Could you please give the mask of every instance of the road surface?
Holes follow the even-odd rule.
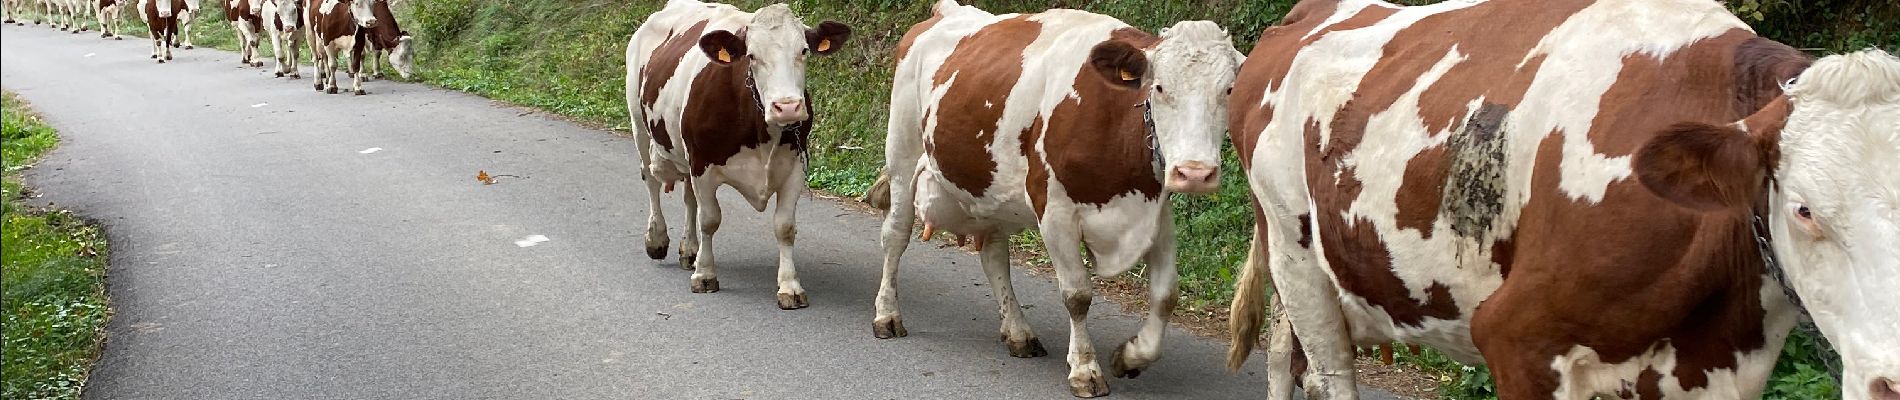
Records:
[[[455,91],[385,80],[366,83],[371,96],[318,95],[307,80],[273,79],[267,68],[240,68],[233,53],[206,49],[176,51],[173,63],[154,64],[145,40],[108,41],[36,27],[6,26],[1,53],[4,85],[32,103],[62,135],[62,144],[27,175],[43,198],[105,224],[112,246],[108,288],[114,307],[105,350],[85,393],[91,399],[395,399],[1066,398],[1066,315],[1049,280],[1018,274],[1018,290],[1051,357],[1014,359],[997,339],[998,319],[975,256],[930,244],[913,244],[900,285],[909,338],[873,339],[870,324],[881,256],[875,245],[880,218],[812,197],[801,206],[797,260],[812,306],[795,312],[779,310],[774,302],[776,245],[763,215],[728,192],[719,244],[722,292],[694,295],[676,260],[650,261],[642,250],[646,203],[632,140]],[[1223,370],[1224,343],[1173,330],[1166,339],[1164,358],[1137,379],[1111,379],[1112,398],[1262,398],[1265,384],[1258,357],[1245,373]],[[1135,332],[1140,320],[1098,300],[1090,322],[1095,345],[1106,354]],[[683,222],[676,192],[665,203],[676,236]],[[478,171],[521,176],[485,186],[473,179]],[[550,240],[525,248],[514,242],[540,234]]]

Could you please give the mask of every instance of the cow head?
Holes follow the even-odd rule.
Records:
[[[279,25],[291,28],[300,27],[303,15],[301,8],[303,1],[299,0],[275,0],[277,14],[271,18],[276,18]]]
[[[373,12],[372,7],[376,0],[358,0],[349,2],[349,8],[357,25],[363,28],[371,28],[375,27],[378,21]]]
[[[1785,97],[1735,125],[1680,124],[1648,143],[1636,156],[1636,171],[1643,184],[1661,196],[1692,207],[1719,212],[1763,214],[1775,257],[1788,283],[1818,327],[1843,357],[1845,399],[1900,400],[1900,291],[1900,59],[1876,49],[1824,58],[1783,86]]]
[[[406,79],[412,76],[414,65],[413,36],[408,31],[399,31],[398,43],[391,51],[389,59],[390,63],[394,66],[400,76]]]
[[[837,52],[850,35],[851,29],[843,23],[826,21],[815,27],[807,27],[783,4],[774,4],[758,10],[749,24],[738,33],[722,30],[706,33],[699,42],[700,47],[715,65],[724,67],[738,65],[745,67],[751,78],[767,123],[777,126],[794,124],[808,120],[810,116],[805,95],[806,59],[810,54],[827,55]]]
[[[1184,21],[1161,31],[1161,41],[1150,49],[1139,49],[1124,41],[1110,40],[1091,49],[1090,61],[1096,72],[1112,83],[1147,90],[1147,107],[1152,119],[1155,139],[1163,166],[1165,187],[1171,192],[1199,194],[1211,193],[1218,188],[1221,142],[1226,136],[1227,101],[1240,64],[1245,57],[1237,51],[1227,33],[1215,23],[1207,21]]]

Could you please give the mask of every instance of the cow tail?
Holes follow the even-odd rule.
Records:
[[[876,179],[872,186],[868,189],[860,200],[873,206],[878,209],[888,211],[891,207],[891,190],[889,182],[890,178],[887,169],[880,169]]]
[[[1230,307],[1229,327],[1232,333],[1227,367],[1231,371],[1238,371],[1253,352],[1264,326],[1269,267],[1266,243],[1267,227],[1260,223],[1263,216],[1257,200],[1253,201],[1256,223],[1250,248],[1236,283],[1236,291]]]

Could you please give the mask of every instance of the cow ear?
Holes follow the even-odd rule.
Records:
[[[699,42],[700,49],[716,63],[723,65],[730,64],[748,53],[743,39],[734,33],[723,30],[719,30],[704,35]]]
[[[1736,128],[1698,123],[1678,123],[1645,144],[1635,156],[1633,163],[1634,171],[1643,185],[1658,196],[1692,209],[1705,210],[1751,208],[1765,186],[1771,146],[1765,145],[1756,137]]]
[[[828,55],[837,51],[851,35],[852,30],[848,25],[833,21],[824,21],[816,27],[808,29],[806,33],[809,48],[815,53],[821,55]]]
[[[1141,50],[1123,41],[1111,40],[1097,45],[1090,52],[1089,63],[1104,80],[1112,86],[1134,89],[1140,87],[1141,81],[1147,74],[1149,66],[1148,60]]]

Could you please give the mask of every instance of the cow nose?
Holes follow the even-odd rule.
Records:
[[[1218,188],[1218,168],[1199,161],[1190,161],[1174,167],[1166,180],[1168,190],[1178,193],[1199,194],[1211,193]]]
[[[1876,378],[1870,385],[1870,398],[1874,400],[1900,400],[1900,382],[1890,378]]]
[[[798,121],[803,120],[807,117],[804,112],[804,104],[803,100],[779,100],[772,103],[773,117],[781,121]]]

